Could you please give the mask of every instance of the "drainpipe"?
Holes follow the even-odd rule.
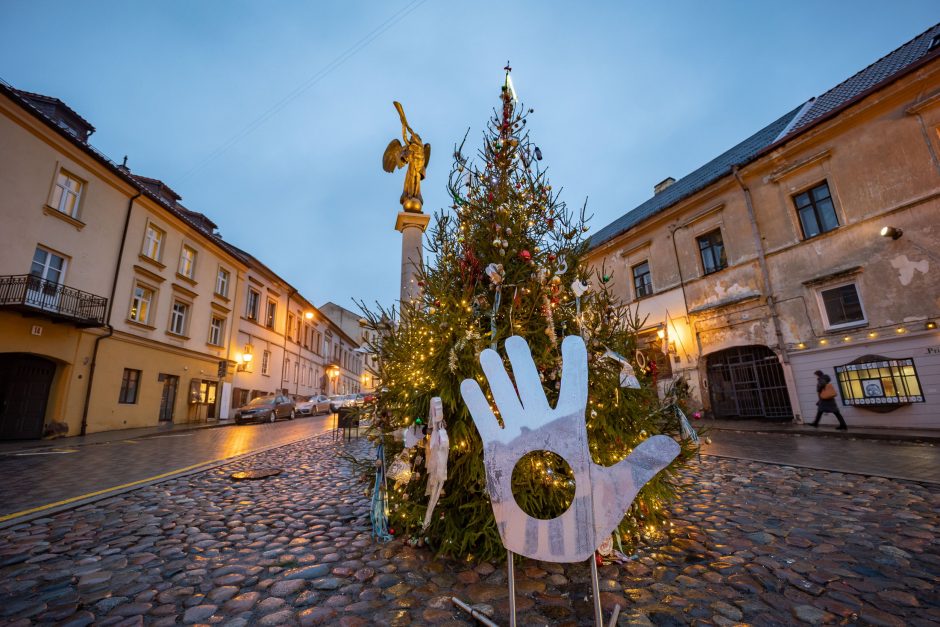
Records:
[[[802,422],[789,356],[783,337],[768,269],[763,245],[752,202],[750,190],[741,177],[739,168],[736,164],[732,169],[732,173],[743,193],[762,277],[764,298],[769,310],[780,354],[791,405],[791,409],[794,413],[794,422],[798,423]]]
[[[92,392],[97,357],[100,341],[113,335],[114,329],[110,322],[113,308],[114,299],[130,221],[134,201],[141,196],[142,192],[138,191],[136,195],[129,199],[122,234],[116,266],[113,278],[105,322],[107,333],[97,337],[94,344],[92,357],[89,369],[89,376],[84,400],[80,433],[81,437],[86,435],[91,392]]]

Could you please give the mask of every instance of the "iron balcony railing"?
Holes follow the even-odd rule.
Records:
[[[70,321],[81,326],[104,326],[108,299],[31,275],[13,275],[0,277],[0,307],[10,307],[29,312],[48,315],[52,317]]]

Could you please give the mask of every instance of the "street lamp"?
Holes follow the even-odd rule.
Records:
[[[880,235],[884,237],[889,237],[893,240],[897,240],[904,234],[902,229],[890,226],[884,226],[880,231]]]
[[[313,312],[312,311],[308,311],[304,313],[304,318],[309,321],[309,320],[313,320],[314,316]]]

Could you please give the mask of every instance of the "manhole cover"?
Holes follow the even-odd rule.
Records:
[[[231,479],[238,481],[245,480],[257,480],[279,475],[282,471],[281,469],[273,468],[258,468],[249,470],[236,472],[231,475]]]

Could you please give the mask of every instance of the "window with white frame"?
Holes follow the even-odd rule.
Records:
[[[174,334],[183,336],[186,335],[188,317],[190,308],[188,304],[178,300],[174,300],[171,309],[169,332]]]
[[[189,246],[183,245],[180,256],[178,271],[179,274],[190,279],[194,278],[196,259],[197,254],[196,250]]]
[[[269,370],[270,358],[271,354],[269,350],[264,350],[262,354],[261,367],[261,374],[265,375],[269,375]]]
[[[133,291],[131,305],[128,317],[131,321],[137,322],[143,324],[149,324],[151,309],[154,297],[154,290],[144,285],[137,283]]]
[[[835,329],[863,325],[867,322],[857,285],[854,281],[842,284],[823,288],[818,290],[817,295],[826,328]]]
[[[223,297],[227,297],[228,293],[230,278],[230,272],[219,266],[215,289],[215,294]]]
[[[291,313],[287,313],[287,326],[286,333],[288,338],[292,341],[295,339],[294,334],[294,315]]]
[[[60,170],[57,175],[55,183],[50,200],[50,206],[54,209],[62,213],[72,217],[77,217],[81,195],[84,185],[80,180],[64,170]]]
[[[299,365],[300,367],[299,361],[298,361],[294,363],[294,369],[293,373],[294,375],[293,379],[294,383],[298,383],[299,377]]]
[[[284,363],[284,368],[282,374],[282,379],[285,381],[289,381],[290,363],[290,359],[285,358]]]
[[[260,298],[260,293],[250,287],[248,290],[246,302],[246,316],[249,320],[258,321],[259,316]]]
[[[211,317],[209,330],[208,343],[215,346],[222,346],[223,342],[225,325],[225,319],[214,315]]]
[[[145,234],[142,253],[145,256],[156,261],[161,261],[163,244],[165,238],[165,232],[154,225],[148,223]]]

